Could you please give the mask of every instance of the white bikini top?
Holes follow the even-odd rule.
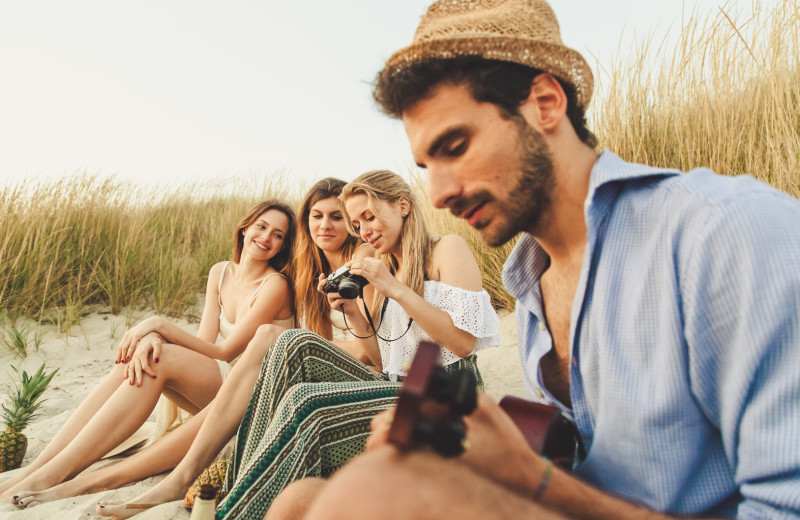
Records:
[[[354,335],[348,330],[345,322],[341,312],[331,309],[330,318],[332,325],[333,340],[344,341],[350,341],[355,339]]]
[[[219,326],[219,335],[223,340],[227,338],[236,327],[236,323],[230,322],[226,316],[221,301],[221,288],[227,268],[232,262],[228,261],[224,266],[219,280],[218,289],[218,299],[220,307]],[[286,328],[294,328],[294,316],[284,319],[276,319],[271,322],[272,324]],[[257,294],[266,281],[273,275],[284,276],[279,273],[271,273],[266,276],[255,290],[252,295],[249,302],[249,308],[253,305]]]

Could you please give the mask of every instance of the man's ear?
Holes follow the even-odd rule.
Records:
[[[557,79],[549,73],[541,73],[533,78],[529,95],[520,107],[520,113],[528,120],[529,124],[534,123],[534,127],[546,132],[555,130],[566,116],[567,106],[567,96]]]

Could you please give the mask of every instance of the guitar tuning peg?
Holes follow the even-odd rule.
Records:
[[[477,378],[472,371],[462,370],[454,373],[451,381],[452,391],[452,407],[455,412],[461,415],[469,415],[477,408]]]
[[[436,452],[445,457],[452,457],[460,455],[464,450],[465,446],[464,443],[466,435],[466,431],[463,424],[455,422],[447,422],[439,424],[435,431],[432,446]]]
[[[463,424],[459,422],[450,421],[435,423],[430,421],[422,420],[417,426],[415,430],[415,439],[420,443],[430,445],[434,450],[438,454],[445,457],[453,457],[459,455],[465,450],[466,444],[466,430]]]
[[[449,404],[455,412],[461,415],[470,415],[477,406],[477,378],[473,372],[466,370],[461,370],[453,372],[449,372],[442,367],[436,367],[431,376],[431,396],[439,402]]]

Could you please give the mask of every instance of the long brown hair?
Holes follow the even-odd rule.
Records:
[[[256,204],[239,223],[235,229],[232,255],[232,259],[235,263],[239,264],[244,244],[244,237],[242,232],[256,221],[260,215],[270,210],[275,210],[284,214],[288,221],[288,227],[280,251],[269,260],[269,265],[285,277],[289,282],[290,291],[293,293],[291,280],[294,280],[294,268],[293,255],[294,245],[297,234],[297,220],[294,210],[285,202],[275,199],[270,199]],[[292,300],[295,294],[291,294]]]
[[[400,236],[402,244],[402,265],[398,266],[398,260],[391,254],[379,255],[382,261],[399,280],[424,298],[424,282],[430,268],[433,246],[439,239],[431,235],[427,227],[423,212],[419,210],[415,197],[408,183],[396,173],[386,170],[375,170],[363,174],[345,186],[339,198],[343,203],[350,197],[360,194],[367,195],[368,206],[373,214],[380,219],[380,215],[375,206],[375,201],[380,200],[392,204],[397,203],[402,196],[409,200],[409,211],[404,220]],[[375,291],[375,300],[371,307],[371,314],[377,317],[386,296]],[[345,211],[345,219],[349,232],[354,235],[358,235],[349,217]]]
[[[296,304],[298,316],[304,316],[306,328],[328,339],[332,339],[332,324],[330,318],[330,310],[325,295],[316,290],[319,273],[327,275],[333,270],[322,250],[315,244],[310,234],[309,221],[311,208],[318,202],[332,197],[337,199],[346,183],[339,179],[329,177],[321,180],[314,184],[304,198],[300,210],[298,233],[295,252],[296,273],[295,284]],[[361,240],[351,235],[344,242],[340,255],[345,260],[351,259]]]

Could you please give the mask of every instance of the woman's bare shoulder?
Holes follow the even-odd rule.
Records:
[[[230,261],[222,261],[215,264],[210,268],[209,273],[209,282],[214,281],[218,281],[224,268]]]
[[[440,259],[457,258],[463,258],[463,255],[467,254],[472,255],[472,251],[464,238],[458,235],[450,234],[439,238],[437,242],[434,245],[432,253],[435,262],[438,256]]]
[[[438,276],[439,281],[458,287],[476,291],[481,289],[481,273],[472,251],[464,238],[458,235],[447,235],[440,238],[434,246],[431,265],[432,269]]]

